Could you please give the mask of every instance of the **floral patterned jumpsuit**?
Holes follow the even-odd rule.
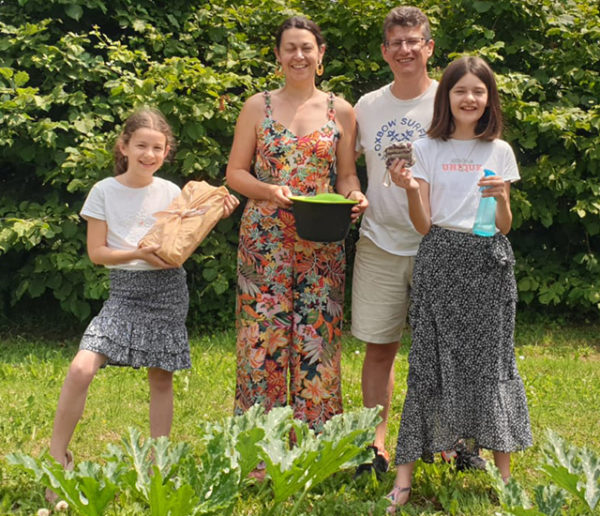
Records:
[[[242,218],[238,252],[237,330],[237,376],[235,412],[240,414],[258,402],[268,409],[290,403],[296,418],[306,421],[318,432],[333,415],[342,412],[340,355],[345,273],[345,255],[343,242],[319,243],[300,239],[296,232],[293,214],[269,201],[249,199]],[[258,179],[270,184],[287,185],[294,195],[312,195],[333,190],[335,179],[335,154],[339,132],[337,128],[332,93],[328,102],[328,121],[319,129],[299,138],[272,117],[270,94],[264,92],[266,117],[257,130],[257,149],[255,161],[255,174]]]

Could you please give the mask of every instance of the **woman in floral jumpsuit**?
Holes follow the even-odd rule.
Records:
[[[345,272],[344,242],[320,243],[300,239],[297,235],[289,197],[335,191],[360,202],[353,208],[353,219],[357,218],[368,204],[361,191],[354,164],[355,119],[351,106],[345,101],[316,89],[315,72],[321,71],[325,45],[318,26],[303,17],[293,17],[284,22],[277,35],[275,54],[285,76],[285,85],[280,89],[255,95],[246,101],[238,119],[227,172],[227,184],[249,199],[242,218],[238,253],[237,340],[237,377],[235,411],[239,414],[258,402],[267,409],[291,403],[296,418],[306,421],[318,432],[329,418],[342,411],[340,359],[340,344]],[[250,171],[254,160],[254,175]]]

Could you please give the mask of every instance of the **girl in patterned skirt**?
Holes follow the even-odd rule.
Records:
[[[274,91],[256,94],[247,100],[239,115],[226,174],[228,185],[248,198],[241,223],[238,257],[237,326],[237,379],[234,411],[239,414],[257,403],[269,408],[291,404],[295,417],[306,421],[318,432],[328,419],[342,410],[340,367],[340,346],[345,270],[344,242],[320,243],[300,239],[297,235],[289,197],[293,195],[311,195],[334,190],[360,202],[352,210],[355,219],[368,205],[361,191],[354,164],[355,119],[352,108],[346,101],[317,89],[314,76],[323,72],[324,40],[317,25],[303,17],[293,17],[283,23],[277,34],[275,54],[285,78],[285,86]]]
[[[152,109],[142,109],[129,117],[115,146],[115,176],[104,179],[95,184],[82,207],[81,215],[87,222],[87,249],[91,261],[110,268],[110,294],[99,313],[89,324],[82,337],[79,350],[70,366],[59,398],[49,453],[66,468],[73,468],[73,456],[67,448],[83,411],[89,386],[99,368],[108,364],[147,368],[150,392],[150,433],[152,437],[166,436],[170,433],[173,411],[172,371],[190,367],[190,352],[185,324],[188,307],[188,294],[185,269],[172,267],[155,254],[159,246],[140,248],[138,242],[155,222],[153,214],[166,208],[181,191],[174,183],[154,176],[174,147],[171,129],[161,113]],[[225,198],[225,216],[230,214],[239,202],[232,196]],[[47,489],[46,499],[52,503],[58,496]]]
[[[460,439],[470,440],[475,446],[493,450],[495,463],[506,482],[510,475],[510,453],[531,446],[532,440],[525,390],[516,367],[513,334],[517,292],[513,270],[514,256],[506,235],[511,228],[510,183],[520,179],[514,154],[508,143],[500,139],[502,124],[498,91],[492,70],[481,58],[463,57],[450,64],[444,72],[436,94],[433,119],[427,137],[414,144],[416,163],[410,170],[399,160],[392,166],[391,175],[395,185],[406,189],[411,219],[417,231],[424,235],[415,262],[411,311],[412,345],[409,357],[408,386],[397,443],[395,487],[389,495],[391,512],[408,501],[414,464],[418,457],[431,462],[434,453],[455,449]],[[481,196],[496,198],[496,234],[491,237],[474,236],[472,229]],[[484,169],[494,170],[495,176],[482,177]]]

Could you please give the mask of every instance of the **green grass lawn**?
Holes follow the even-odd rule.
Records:
[[[519,324],[517,332],[517,361],[527,392],[535,443],[531,449],[513,456],[513,475],[527,490],[544,481],[544,475],[539,469],[543,459],[541,449],[548,427],[575,445],[600,449],[600,325],[561,328],[557,325]],[[33,337],[3,336],[0,340],[0,514],[33,514],[44,505],[42,488],[30,477],[7,465],[4,456],[9,452],[20,451],[37,456],[48,446],[56,403],[67,367],[77,348],[77,340],[47,340]],[[192,338],[193,369],[175,374],[175,414],[171,439],[198,445],[197,422],[204,420],[219,420],[231,414],[235,382],[235,337],[233,332]],[[131,425],[148,434],[148,392],[145,371],[122,368],[108,368],[99,372],[91,387],[85,412],[71,444],[76,460],[100,460],[109,443],[116,443]],[[417,465],[411,503],[406,508],[406,514],[445,514],[444,496],[457,499],[453,511],[457,514],[493,514],[500,510],[488,474],[481,472],[454,473],[447,465]],[[313,515],[359,515],[372,513],[375,501],[384,496],[392,486],[394,475],[392,471],[380,482],[368,475],[354,481],[351,472],[342,472],[309,493],[302,510]],[[360,379],[364,345],[347,335],[344,339],[343,384],[345,411],[361,407]],[[388,449],[393,452],[406,386],[408,342],[406,338],[396,363],[396,384],[388,437]],[[268,486],[257,490],[249,489],[237,504],[234,514],[263,515]],[[120,510],[114,514],[134,513]]]

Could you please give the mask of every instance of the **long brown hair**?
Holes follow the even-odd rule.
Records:
[[[156,109],[148,107],[144,107],[136,111],[128,117],[124,124],[123,129],[116,142],[113,149],[114,159],[114,171],[115,175],[121,175],[127,171],[128,161],[126,156],[122,154],[120,146],[128,144],[133,133],[140,128],[147,128],[161,132],[166,137],[166,143],[169,148],[169,153],[165,160],[167,160],[173,154],[175,147],[175,143],[172,131],[167,121],[162,113]]]
[[[450,91],[463,76],[470,73],[476,76],[485,84],[488,94],[488,103],[483,114],[477,123],[475,130],[476,137],[482,140],[491,141],[501,136],[503,128],[503,123],[498,90],[493,71],[490,67],[482,58],[474,56],[466,56],[457,59],[448,65],[443,74],[436,92],[432,122],[427,134],[432,138],[449,139],[455,128],[454,120],[451,112],[449,96]]]

